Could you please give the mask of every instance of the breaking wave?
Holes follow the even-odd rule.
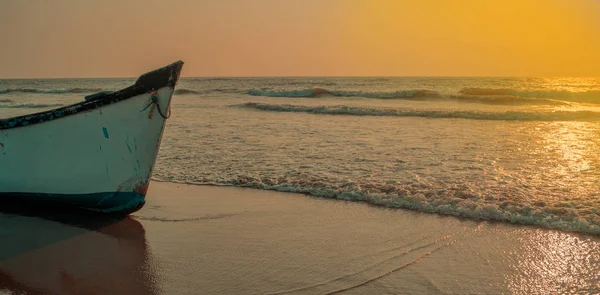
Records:
[[[558,204],[553,205],[535,201],[522,203],[495,199],[483,198],[468,191],[453,188],[444,190],[426,188],[421,185],[407,185],[379,184],[359,185],[355,183],[339,184],[329,184],[318,179],[292,180],[285,177],[273,178],[258,178],[250,176],[241,175],[237,178],[214,180],[207,179],[195,180],[186,180],[170,179],[166,181],[196,185],[224,185],[305,194],[316,197],[362,202],[388,208],[406,209],[429,213],[454,216],[480,220],[488,220],[527,225],[533,225],[542,227],[600,235],[600,215],[587,213],[583,210],[567,208]]]
[[[190,89],[186,89],[182,88],[180,89],[176,89],[174,93],[174,94],[179,95],[196,94],[202,94],[202,92]]]
[[[308,97],[306,98],[325,96],[350,97],[376,98],[383,99],[394,99],[427,98],[437,98],[442,96],[438,92],[430,90],[405,90],[385,92],[375,92],[353,91],[335,91],[316,87],[311,89],[297,90],[280,90],[258,89],[253,89],[248,91],[248,94],[255,96],[276,97]]]
[[[459,91],[459,94],[478,96],[508,96],[526,98],[534,99],[539,98],[547,98],[573,102],[594,103],[600,103],[600,91],[596,90],[580,92],[562,91],[539,91],[523,90],[507,89],[485,88],[464,88]]]
[[[564,111],[542,112],[507,111],[508,112],[492,112],[465,110],[429,110],[407,109],[371,108],[367,108],[344,106],[308,106],[284,104],[269,104],[250,102],[233,106],[264,111],[305,113],[331,115],[368,116],[416,117],[433,118],[459,118],[464,119],[487,120],[524,121],[600,121],[600,113],[591,111]]]
[[[219,88],[201,91],[192,89],[182,88],[178,88],[180,89],[176,89],[174,93],[177,95],[188,95],[199,94],[220,93],[242,93],[243,91],[236,88]]]
[[[460,102],[475,103],[495,105],[552,105],[556,106],[567,105],[571,105],[571,103],[563,101],[553,99],[537,98],[531,98],[514,96],[508,95],[499,95],[480,96],[468,95],[456,95],[450,96],[450,99]]]
[[[462,102],[504,105],[567,105],[571,102],[596,103],[600,103],[600,91],[577,92],[559,91],[521,91],[510,89],[474,88],[463,88],[456,94],[442,94],[433,90],[422,89],[390,91],[376,91],[372,92],[360,91],[352,91],[332,90],[315,87],[316,88],[293,90],[251,89],[246,93],[253,96],[299,98],[313,98],[325,96],[344,97],[356,97],[380,99],[390,99],[437,100],[444,99]]]
[[[92,93],[97,92],[104,91],[104,89],[96,88],[80,88],[58,89],[46,89],[24,88],[9,88],[7,89],[0,89],[0,94],[15,93],[26,93],[49,94],[57,94],[80,93]]]
[[[313,85],[329,86],[333,86],[338,85],[338,84],[332,81],[321,81],[315,80],[313,81],[308,82],[306,81],[285,81],[285,84],[288,85],[305,85],[309,83]]]

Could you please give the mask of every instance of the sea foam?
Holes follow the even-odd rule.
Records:
[[[600,235],[600,217],[596,214],[586,214],[584,210],[566,209],[558,204],[554,205],[532,202],[519,203],[486,198],[463,191],[449,189],[445,190],[432,190],[419,186],[409,185],[379,184],[359,185],[355,183],[339,184],[335,185],[324,183],[318,179],[294,180],[288,179],[284,176],[277,178],[261,178],[241,175],[234,179],[209,179],[185,180],[163,176],[159,181],[165,181],[199,185],[220,185],[252,188],[304,194],[316,197],[366,203],[387,208],[407,209],[416,211],[461,217],[477,220],[485,220],[498,221],[526,225],[532,225],[554,229]]]
[[[286,104],[270,104],[250,102],[233,106],[264,111],[279,112],[288,112],[305,113],[327,115],[372,116],[407,117],[440,118],[470,119],[479,120],[531,121],[600,121],[600,113],[592,111],[546,111],[542,112],[526,111],[500,111],[496,112],[465,110],[437,110],[390,108],[365,108],[349,106],[310,106]]]

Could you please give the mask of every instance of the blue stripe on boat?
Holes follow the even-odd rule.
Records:
[[[65,206],[80,208],[103,213],[128,214],[136,211],[143,207],[145,203],[145,195],[137,192],[106,192],[102,193],[80,194],[57,194],[35,193],[0,193],[0,200],[5,201],[10,201],[16,203],[34,203],[45,204],[50,202],[63,204]]]

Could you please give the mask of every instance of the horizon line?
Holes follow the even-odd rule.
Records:
[[[181,76],[180,79],[192,79],[196,78],[203,79],[228,79],[251,78],[600,78],[600,75],[596,76],[587,75],[579,76],[566,75],[564,76],[559,75],[547,76],[525,76],[518,75],[512,76],[500,75],[496,76],[492,75],[339,75],[325,75],[321,76],[315,75],[300,76],[288,75],[275,76],[269,75],[257,75],[255,76]],[[81,77],[18,77],[8,78],[0,77],[0,80],[38,80],[79,79],[136,79],[145,72],[137,76],[125,76],[103,77],[99,76]]]

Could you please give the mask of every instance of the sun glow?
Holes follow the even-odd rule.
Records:
[[[457,73],[467,75],[477,73],[481,75],[519,75],[530,76],[599,75],[600,59],[596,53],[600,46],[599,29],[590,22],[591,17],[585,18],[584,5],[592,5],[584,1],[530,0],[487,1],[453,0],[395,1],[381,1],[359,2],[364,5],[357,14],[349,36],[353,35],[361,56],[370,55],[370,60],[366,61],[374,71],[394,73],[393,69],[404,68],[425,75],[429,69],[434,68],[441,74]]]
[[[434,0],[412,1],[388,0],[315,0],[293,1],[260,0],[202,1],[177,1],[173,4],[141,0],[119,1],[115,0],[89,1],[65,0],[51,3],[25,1],[0,1],[0,34],[7,45],[0,48],[0,77],[20,77],[131,76],[145,69],[182,59],[186,61],[185,76],[600,76],[600,1],[584,0]],[[109,22],[88,21],[100,15],[113,21]],[[161,14],[159,23],[154,16],[158,10]]]

